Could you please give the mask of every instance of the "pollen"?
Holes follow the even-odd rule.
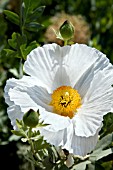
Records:
[[[51,95],[52,101],[51,99],[50,105],[53,106],[53,111],[57,114],[61,115],[62,116],[68,116],[69,118],[73,118],[77,111],[77,110],[81,105],[81,99],[80,95],[77,90],[76,90],[69,86],[62,86],[53,91],[53,94]]]

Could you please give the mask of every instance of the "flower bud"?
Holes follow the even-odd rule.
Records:
[[[30,109],[27,113],[24,114],[23,119],[24,124],[32,128],[36,126],[38,124],[39,120],[39,113],[34,111],[35,110]]]
[[[72,38],[74,35],[74,28],[72,24],[67,20],[62,24],[62,26],[60,28],[60,33],[62,37],[64,40],[68,40]]]

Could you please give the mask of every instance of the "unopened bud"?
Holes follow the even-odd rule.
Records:
[[[64,40],[68,40],[72,38],[74,35],[74,27],[67,19],[62,25],[60,28],[60,33],[62,37]]]
[[[39,113],[34,111],[35,110],[30,109],[27,113],[24,114],[23,119],[24,124],[32,128],[36,126],[38,124],[39,120]]]

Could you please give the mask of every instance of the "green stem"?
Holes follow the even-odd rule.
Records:
[[[23,0],[21,0],[20,5],[20,30],[22,37],[24,34],[24,27],[23,18],[23,14],[22,9],[23,11],[22,6]]]
[[[64,45],[65,47],[68,43],[68,40],[64,40]]]
[[[29,128],[28,137],[29,139],[29,143],[31,147],[31,150],[34,156],[37,158],[34,146],[34,144],[31,138],[32,136],[32,128]]]
[[[31,147],[31,151],[34,157],[38,160],[38,158],[35,151],[34,144],[31,138],[32,136],[32,128],[29,128],[28,136],[29,140],[28,141]],[[31,163],[31,166],[32,170],[35,170],[35,167],[33,163]]]
[[[22,58],[20,59],[19,72],[19,78],[22,78],[23,76],[23,67]]]
[[[34,164],[32,162],[31,165],[31,170],[35,170]]]

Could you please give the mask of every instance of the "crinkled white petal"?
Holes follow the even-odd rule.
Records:
[[[64,117],[54,113],[50,112],[51,111],[52,111],[51,105],[50,107],[49,104],[51,100],[50,96],[45,89],[41,87],[34,86],[32,87],[33,88],[29,87],[26,89],[22,88],[24,89],[16,88],[12,89],[9,91],[10,95],[10,100],[14,101],[15,105],[19,105],[20,106],[22,111],[25,112],[26,112],[30,109],[36,110],[39,109],[40,117],[40,121],[42,121],[46,124],[51,124],[46,128],[49,128],[50,131],[56,131],[66,128],[64,127],[68,127],[71,121],[69,117]]]
[[[86,45],[80,44],[75,44],[70,47],[70,50],[68,54],[64,59],[64,62],[66,66],[66,70],[69,76],[72,88],[73,87],[74,87],[76,83],[77,83],[84,73],[92,67],[93,67],[93,66],[98,59],[99,58],[98,54],[97,54],[95,49],[91,48]]]
[[[18,80],[17,80],[13,78],[8,80],[5,87],[4,92],[5,101],[9,106],[7,110],[9,118],[10,118],[11,122],[11,125],[12,123],[14,129],[18,128],[16,126],[16,119],[17,119],[21,120],[24,114],[24,111],[28,111],[29,109],[30,108],[25,108],[24,106],[23,110],[18,103],[17,101],[17,105],[15,101],[14,103],[14,100],[11,100],[11,97],[13,95],[15,99],[16,96],[16,92],[15,94],[13,90],[14,90],[14,88],[19,86],[21,88],[24,86],[28,86],[28,87],[32,86],[37,82],[35,81],[34,80],[34,79],[27,76],[24,76],[22,79]],[[26,101],[27,104],[27,100],[25,97],[23,100],[22,98],[22,102],[24,100],[23,106],[24,105]],[[23,96],[23,94],[21,96],[21,93],[18,95],[22,97],[19,99],[20,101]],[[13,92],[13,93],[12,93],[10,97],[10,94],[12,90]],[[17,97],[18,99],[18,96]]]
[[[62,130],[55,132],[48,131],[48,128],[46,131],[46,127],[40,129],[41,135],[43,135],[45,140],[53,145],[58,146],[56,147],[61,146],[62,149],[65,149],[69,151],[69,153],[71,153],[75,155],[77,155],[84,156],[92,151],[95,147],[98,139],[98,135],[100,128],[98,129],[97,130],[94,136],[86,137],[81,137],[76,135],[75,132],[75,127],[72,122],[68,127],[63,130]]]
[[[72,147],[71,145],[73,151],[71,152],[74,153],[76,155],[84,156],[91,152],[93,150],[94,150],[95,147],[97,143],[98,139],[98,129],[94,136],[86,137],[76,136],[78,135],[73,135],[72,143]]]
[[[9,93],[8,93],[10,97],[10,100],[13,101],[16,106],[20,106],[21,110],[21,111],[25,113],[31,109],[34,109],[32,110],[37,111],[38,110],[38,106],[37,105],[30,97],[26,92],[24,92],[17,88],[13,88],[15,89],[9,89]]]
[[[8,115],[11,121],[11,123],[13,127],[14,130],[17,130],[16,119],[21,120],[22,120],[24,114],[21,110],[19,106],[17,106],[14,104],[10,105],[7,109]]]
[[[56,44],[49,44],[47,45],[42,46],[44,47],[39,47],[33,50],[28,56],[26,61],[24,65],[24,68],[25,72],[33,77],[37,78],[37,80],[40,80],[41,78],[41,81],[52,89],[54,89],[62,85],[70,85],[69,77],[68,77],[65,69],[65,65],[63,63],[64,57],[68,55],[68,50],[69,52],[70,48],[69,46],[62,48]]]
[[[82,103],[83,101],[81,108],[78,109],[78,111],[73,119],[75,122],[75,127],[76,125],[75,131],[76,135],[86,137],[93,136],[96,132],[99,127],[100,127],[101,123],[103,120],[103,116],[109,112],[110,112],[113,104],[113,88],[111,87],[113,80],[111,73],[108,75],[104,73],[106,73],[106,71],[101,71],[97,73],[96,73],[94,77],[91,82],[90,86],[85,94]],[[112,68],[111,72],[113,71],[113,69]]]
[[[82,98],[83,99],[89,88],[92,81],[95,81],[92,79],[94,79],[96,74],[101,71],[103,73],[102,78],[103,78],[108,75],[111,81],[110,84],[108,83],[110,86],[112,82],[113,84],[113,78],[112,80],[113,72],[113,66],[109,63],[109,59],[102,53],[99,51],[95,49],[91,49],[95,51],[96,57],[97,58],[95,62],[85,71],[84,72],[75,84],[74,88],[78,90]],[[98,55],[98,59],[97,57]],[[111,79],[110,77],[111,75]],[[94,56],[95,58],[95,55]]]
[[[63,85],[70,85],[73,87],[79,79],[84,73],[86,71],[93,65],[98,58],[98,55],[93,48],[91,48],[85,45],[81,45],[77,44],[71,46],[67,46],[61,47],[56,44],[48,44],[41,47],[39,47],[33,50],[28,56],[26,61],[24,65],[24,69],[26,73],[40,80],[40,77],[42,82],[53,89]]]
[[[17,112],[16,114],[18,119],[20,112],[22,112],[21,116],[22,115],[28,111],[30,109],[34,109],[32,110],[37,111],[39,108],[40,116],[40,121],[44,121],[44,123],[49,124],[49,130],[53,131],[57,131],[61,129],[63,129],[69,125],[71,121],[70,121],[69,117],[63,117],[54,113],[50,112],[51,110],[52,112],[52,108],[49,104],[51,100],[50,94],[47,91],[44,87],[39,87],[33,84],[32,86],[29,85],[29,81],[24,83],[23,79],[19,81],[18,79],[18,81],[15,79],[9,79],[11,80],[7,81],[7,84],[5,88],[5,99],[7,103],[10,107],[14,106],[15,110],[15,111],[12,111],[12,116],[10,110],[10,116],[11,122],[15,122],[12,124],[15,125],[16,119],[16,115],[15,117],[14,112]],[[18,109],[16,110],[16,108],[18,108],[21,110],[18,113]],[[9,108],[8,110],[8,115],[9,113]],[[22,116],[21,117],[22,119]]]
[[[63,129],[68,128],[66,127],[70,126],[71,122],[72,122],[70,118],[68,117],[61,116],[57,114],[51,112],[40,110],[40,120],[44,122],[44,124],[48,124],[50,125],[46,126],[46,130],[48,130],[50,132],[56,132]]]
[[[44,140],[45,140],[52,145],[58,146],[62,146],[64,134],[64,130],[60,130],[56,132],[52,132],[47,130],[43,128],[41,128],[39,129],[42,136],[44,136]]]

